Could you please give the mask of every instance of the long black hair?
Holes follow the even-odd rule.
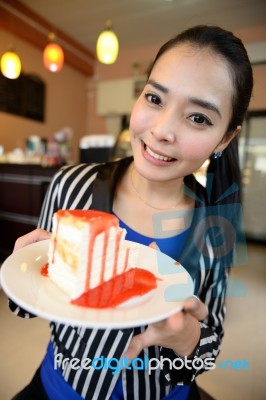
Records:
[[[242,125],[245,117],[252,93],[253,85],[253,76],[251,64],[242,41],[231,32],[220,27],[214,26],[199,25],[188,29],[182,32],[164,44],[158,52],[148,72],[148,77],[158,59],[169,50],[181,44],[186,43],[203,48],[209,48],[226,62],[229,67],[231,73],[233,86],[232,111],[231,119],[224,135],[232,135],[236,128]],[[222,197],[222,203],[240,202],[241,198],[241,173],[239,164],[238,149],[238,139],[236,136],[230,143],[224,151],[221,157],[216,159],[211,158],[207,172],[207,184],[210,193],[209,204],[218,204]]]

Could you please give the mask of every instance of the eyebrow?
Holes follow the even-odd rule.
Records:
[[[190,97],[189,100],[190,103],[197,105],[208,110],[214,111],[220,118],[222,118],[221,114],[217,106],[212,103],[208,101],[193,97]]]
[[[208,101],[204,100],[194,97],[189,97],[189,99],[188,99],[190,103],[197,105],[208,110],[214,111],[220,118],[222,118],[221,114],[217,106],[214,104]],[[162,93],[167,94],[169,93],[169,89],[166,87],[160,84],[154,80],[153,79],[149,79],[147,82],[147,84],[149,84],[155,88],[161,91]]]
[[[155,88],[166,94],[169,93],[169,89],[166,87],[160,84],[152,79],[149,79],[147,82],[147,84],[149,84]]]

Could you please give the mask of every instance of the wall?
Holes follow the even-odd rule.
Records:
[[[88,85],[87,121],[87,134],[104,133],[106,132],[114,134],[119,132],[120,122],[120,118],[116,117],[103,118],[98,116],[96,107],[97,99],[97,83],[103,80],[108,80],[132,77],[136,75],[144,75],[158,49],[159,45],[154,45],[152,46],[128,49],[120,51],[117,61],[112,65],[105,65],[98,62],[95,63],[95,72],[93,78],[89,79]],[[139,69],[134,68],[134,64],[139,63]]]
[[[253,94],[250,105],[249,110],[266,110],[266,61],[265,61],[263,65],[253,65],[254,83],[254,87]],[[237,35],[242,39],[243,43],[247,45],[251,43],[262,42],[266,42],[266,25],[260,25],[262,26],[251,27],[243,29],[236,30],[235,33]],[[266,60],[266,55],[265,53],[264,60]]]
[[[35,134],[47,138],[52,136],[55,132],[66,126],[71,127],[74,131],[72,160],[76,162],[78,158],[78,148],[80,137],[86,134],[103,133],[115,133],[119,131],[120,123],[120,117],[112,118],[104,118],[97,116],[96,104],[97,96],[97,83],[102,80],[116,79],[133,76],[137,74],[143,75],[146,71],[161,44],[159,43],[152,46],[124,50],[120,52],[117,62],[113,65],[107,66],[96,62],[94,77],[89,79],[66,64],[59,74],[53,74],[45,70],[42,63],[42,55],[40,50],[13,36],[4,30],[0,30],[0,54],[6,51],[8,45],[13,44],[21,58],[24,73],[37,73],[46,83],[46,121],[42,123],[0,112],[0,143],[8,152],[16,147],[24,147],[27,137]],[[254,66],[255,87],[252,100],[250,110],[262,109],[266,110],[266,65]],[[266,41],[266,25],[234,31],[234,33],[242,39],[245,44],[262,41]],[[136,62],[140,63],[138,71],[133,67]]]
[[[28,137],[32,135],[38,135],[45,138],[51,137],[54,133],[67,126],[73,129],[74,133],[71,145],[73,150],[71,155],[74,162],[78,160],[78,146],[80,137],[84,135],[86,131],[86,111],[87,94],[86,87],[87,77],[65,64],[63,68],[59,73],[52,73],[44,69],[42,62],[42,53],[39,49],[34,47],[5,31],[0,29],[0,54],[2,55],[10,44],[14,45],[16,51],[19,55],[22,62],[23,72],[28,74],[32,73],[38,75],[46,84],[46,99],[45,122],[43,123],[20,117],[15,116],[11,114],[0,112],[0,145],[3,145],[7,152],[12,150],[17,147],[25,148],[25,144]]]
[[[107,66],[99,63],[95,64],[95,76],[90,80],[88,92],[87,119],[87,133],[102,133],[108,131],[111,133],[119,128],[119,121],[114,117],[102,118],[97,115],[96,105],[97,97],[97,81],[116,79],[135,76],[136,72],[133,67],[134,61],[139,61],[139,75],[144,74],[152,61],[159,48],[164,43],[158,43],[158,45],[132,49],[122,50],[115,64]],[[250,110],[266,110],[266,64],[253,67],[254,75],[254,89],[252,99],[250,105]],[[239,36],[245,45],[254,42],[266,41],[266,25],[235,30],[234,33]]]

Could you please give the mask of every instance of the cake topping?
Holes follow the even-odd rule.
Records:
[[[51,280],[67,293],[74,304],[87,304],[87,307],[111,307],[133,296],[140,295],[152,289],[156,283],[155,277],[149,272],[136,267],[137,249],[125,240],[126,230],[120,227],[118,218],[112,214],[95,210],[58,210],[53,217],[53,227],[49,249],[48,262],[48,273]],[[148,285],[142,284],[146,278]],[[45,275],[45,270],[41,273]]]
[[[102,284],[97,287],[86,292],[78,298],[71,301],[72,304],[78,305],[83,307],[104,308],[114,307],[136,296],[144,295],[157,287],[156,278],[151,272],[141,268],[133,268],[128,271],[117,276]]]

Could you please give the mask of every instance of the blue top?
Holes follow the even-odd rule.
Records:
[[[122,221],[120,219],[120,226],[127,230],[126,239],[128,240],[142,244],[148,246],[153,242],[155,242],[161,252],[178,261],[179,256],[189,232],[189,228],[180,233],[179,233],[174,236],[163,238],[154,238],[143,235],[137,232],[132,229]]]
[[[50,400],[82,400],[81,396],[75,392],[73,388],[65,381],[59,368],[55,369],[54,366],[54,356],[52,344],[49,342],[46,355],[41,366],[41,379],[47,395]],[[178,260],[179,255],[190,229],[188,229],[174,236],[166,238],[153,238],[145,236],[133,230],[123,222],[120,219],[120,226],[127,230],[126,239],[132,241],[149,246],[154,241],[162,253],[163,252],[174,259]],[[176,399],[181,400],[187,400],[189,394],[190,386],[176,386],[163,400],[172,400]],[[121,373],[113,392],[109,400],[122,400],[124,399]]]

